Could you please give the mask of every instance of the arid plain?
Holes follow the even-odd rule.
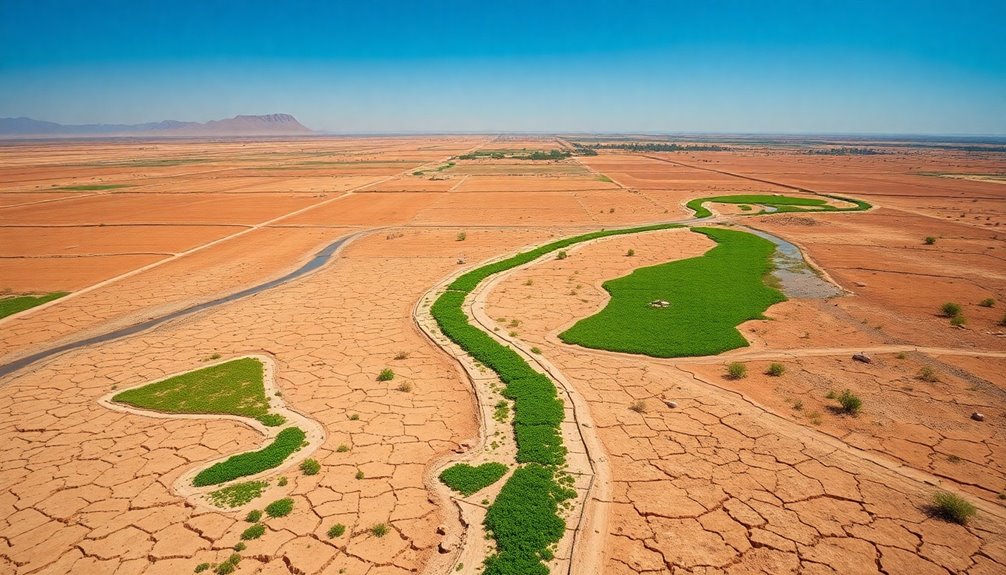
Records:
[[[566,532],[543,559],[552,573],[991,574],[1006,572],[1006,187],[992,175],[1006,173],[1006,153],[898,143],[837,145],[733,143],[728,150],[592,148],[589,138],[471,136],[4,143],[0,148],[0,289],[9,295],[69,292],[60,298],[0,320],[0,366],[234,294],[298,270],[328,245],[346,239],[323,265],[289,281],[118,337],[43,357],[0,377],[0,574],[178,574],[224,563],[241,547],[237,573],[320,574],[476,573],[497,548],[481,523],[504,480],[463,497],[437,479],[453,463],[515,462],[515,439],[498,378],[441,333],[430,306],[463,273],[505,256],[589,232],[667,223],[759,230],[801,248],[804,269],[836,290],[830,297],[790,296],[738,328],[749,345],[717,355],[660,358],[566,344],[560,334],[605,307],[610,296],[601,284],[645,267],[703,256],[717,242],[681,227],[594,238],[493,275],[463,299],[470,322],[554,381],[563,402],[562,435],[571,495],[558,507]],[[301,453],[256,476],[270,483],[258,499],[232,508],[219,507],[186,481],[207,463],[262,446],[267,428],[220,417],[163,417],[108,407],[113,393],[246,355],[265,358],[272,405],[319,427]],[[752,195],[868,202],[869,210],[763,213],[746,203],[711,203],[712,216],[699,222],[685,203],[698,198]],[[293,512],[266,520],[263,535],[243,541],[247,512],[289,496]],[[966,522],[948,521],[931,507],[936,492],[956,495],[976,508]],[[862,404],[844,412],[833,397],[848,389]],[[299,466],[309,456],[321,470],[307,475]],[[732,363],[743,365],[747,376],[727,376]]]

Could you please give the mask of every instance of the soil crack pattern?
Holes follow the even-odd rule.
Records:
[[[170,413],[139,408],[123,403],[120,397],[127,393],[189,374],[192,370],[175,373],[151,382],[145,382],[127,389],[114,391],[100,398],[97,403],[109,409],[140,416],[173,419],[220,419],[236,421],[263,435],[266,440],[263,444],[236,454],[231,454],[195,465],[180,475],[171,486],[173,492],[197,507],[219,510],[211,501],[210,494],[236,484],[261,480],[276,475],[293,468],[313,454],[325,441],[325,429],[319,422],[289,407],[285,402],[276,384],[274,360],[267,355],[246,355],[200,366],[200,370],[221,366],[243,359],[251,359],[260,362],[262,369],[262,381],[265,396],[269,403],[269,415],[260,418],[222,413]],[[266,449],[282,435],[295,429],[304,433],[303,443],[279,464],[255,473],[209,484],[196,478],[206,476],[206,471],[232,458]],[[254,504],[253,500],[228,508],[232,511],[239,511]],[[275,421],[281,421],[281,425],[275,425]]]

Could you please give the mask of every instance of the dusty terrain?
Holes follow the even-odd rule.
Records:
[[[178,478],[205,463],[261,443],[261,436],[238,421],[164,419],[110,410],[98,402],[110,392],[202,366],[212,357],[269,356],[285,405],[324,427],[318,476],[283,468],[288,485],[271,484],[262,504],[288,495],[296,501],[292,515],[268,521],[265,537],[249,542],[238,573],[345,573],[353,575],[453,570],[459,562],[437,526],[452,526],[457,512],[431,480],[433,470],[480,444],[480,410],[471,382],[450,354],[421,332],[412,313],[425,293],[461,269],[560,237],[617,226],[686,219],[688,198],[736,193],[830,193],[864,199],[876,207],[869,212],[738,217],[736,208],[716,212],[795,243],[846,295],[826,300],[788,300],[740,328],[752,346],[719,357],[659,360],[578,348],[560,343],[555,334],[605,305],[602,282],[647,265],[703,254],[713,242],[683,229],[599,240],[507,273],[479,296],[487,322],[497,321],[501,337],[529,353],[533,346],[581,402],[576,408],[592,425],[564,431],[598,443],[594,456],[611,480],[577,502],[599,529],[593,537],[570,531],[562,548],[594,559],[561,556],[552,570],[592,564],[605,573],[1002,573],[1006,568],[1006,327],[1006,189],[998,182],[950,175],[1002,173],[1004,155],[897,147],[877,156],[811,156],[788,149],[749,146],[730,152],[633,153],[619,150],[555,161],[452,158],[475,149],[569,149],[566,140],[511,136],[278,139],[277,140],[11,143],[0,146],[0,290],[11,293],[72,292],[54,303],[0,320],[0,363],[218,297],[287,274],[340,237],[359,233],[323,268],[289,283],[131,336],[58,355],[0,379],[0,573],[180,573],[227,557],[246,526],[242,513],[195,505],[171,488]],[[965,495],[980,511],[966,527],[928,516],[925,505],[937,487]],[[864,399],[857,417],[836,413],[826,393],[849,388]],[[967,324],[955,328],[938,310],[948,300],[961,304]],[[748,378],[727,380],[724,365],[733,360],[748,365]],[[330,539],[325,533],[334,522],[346,525],[346,535]],[[781,378],[763,374],[770,362],[786,366]],[[869,350],[873,364],[852,361],[858,350]],[[368,531],[380,522],[391,529],[382,539]],[[391,383],[375,379],[388,366],[397,374]],[[931,367],[938,381],[920,379],[923,367]],[[482,493],[468,501],[477,518]],[[470,559],[461,571],[479,572]]]

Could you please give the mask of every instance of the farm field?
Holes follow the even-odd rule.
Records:
[[[816,144],[731,143],[726,151],[656,151],[598,147],[595,156],[581,151],[602,137],[514,135],[402,136],[3,142],[0,158],[0,366],[264,284],[266,288],[113,340],[88,342],[0,374],[0,574],[191,573],[199,564],[223,565],[242,542],[236,573],[366,574],[481,573],[549,572],[554,573],[1001,573],[1006,568],[1006,185],[981,176],[1006,171],[1006,154],[868,143],[879,155],[807,154]],[[773,245],[752,231],[780,238],[802,250],[805,272],[838,288],[825,299],[788,295],[766,272]],[[619,293],[620,282],[658,272],[683,289]],[[943,491],[965,499],[977,512],[959,524],[933,505]],[[314,261],[318,267],[276,286],[268,283]],[[870,209],[847,212],[835,197],[865,202]],[[710,266],[731,246],[740,249],[734,260]],[[854,410],[839,401],[844,391],[860,400]],[[333,254],[314,256],[344,238]]]

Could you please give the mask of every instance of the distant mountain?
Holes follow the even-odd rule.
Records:
[[[0,138],[61,137],[102,136],[262,136],[301,135],[314,133],[288,114],[269,114],[267,115],[240,115],[227,119],[210,121],[205,123],[176,121],[170,120],[153,123],[135,124],[94,124],[66,125],[23,117],[17,118],[0,118]]]

